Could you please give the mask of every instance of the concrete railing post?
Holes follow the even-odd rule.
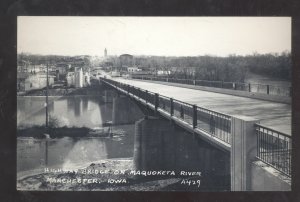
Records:
[[[259,122],[258,120],[251,118],[243,116],[236,116],[232,117],[231,130],[232,131],[231,142],[231,191],[249,191],[251,188],[251,164],[255,158],[257,149],[257,139],[255,131],[255,126],[254,124]]]

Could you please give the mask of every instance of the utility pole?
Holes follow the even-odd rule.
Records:
[[[46,82],[46,129],[48,133],[48,61],[47,63],[47,70],[46,77],[47,75]]]

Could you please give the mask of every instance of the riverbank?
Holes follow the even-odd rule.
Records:
[[[111,137],[116,136],[125,135],[122,131],[116,130],[112,131],[111,127],[110,126],[106,126],[93,129],[85,127],[57,127],[53,128],[49,127],[47,131],[45,127],[46,126],[31,126],[33,127],[23,128],[18,128],[17,131],[17,137],[31,137],[41,139],[47,137],[48,134],[50,139],[51,138],[55,138],[72,137]]]
[[[56,128],[48,128],[47,132],[46,129],[44,126],[33,126],[28,128],[23,128],[17,129],[17,136],[20,137],[30,137],[39,138],[37,139],[45,138],[45,134],[49,134],[50,138],[69,137],[78,137],[87,136],[91,130],[91,129],[84,127],[78,128],[74,127],[70,128],[66,127]]]
[[[48,96],[65,96],[84,95],[101,95],[102,90],[101,86],[88,86],[90,87],[76,88],[62,88],[48,89]],[[46,94],[46,88],[42,88],[44,89],[35,89],[30,91],[24,92],[18,92],[17,95],[20,96],[45,96]]]

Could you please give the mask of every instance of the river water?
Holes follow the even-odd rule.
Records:
[[[118,134],[112,138],[108,137],[84,137],[76,138],[66,137],[54,139],[41,139],[17,137],[17,172],[39,170],[45,167],[58,168],[72,168],[72,166],[81,165],[91,162],[103,159],[116,158],[127,158],[133,156],[134,132],[134,124],[129,125],[113,126],[112,131]],[[112,121],[112,103],[104,103],[101,96],[69,96],[67,97],[49,97],[49,116],[51,120],[55,120],[56,126],[99,128],[101,128],[103,123]],[[25,128],[37,125],[41,125],[45,124],[45,97],[40,96],[36,97],[17,97],[17,126],[20,128]]]

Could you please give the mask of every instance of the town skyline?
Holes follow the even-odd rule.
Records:
[[[126,54],[131,55],[137,57],[167,57],[172,58],[172,57],[176,58],[183,57],[201,57],[206,56],[217,57],[221,57],[240,56],[249,56],[257,54],[258,55],[269,55],[267,54],[274,55],[279,55],[284,53],[289,54],[292,52],[286,50],[286,51],[279,52],[275,52],[261,53],[253,52],[248,54],[242,55],[234,54],[222,55],[224,56],[210,54],[196,55],[184,55],[186,56],[178,55],[177,56],[171,55],[138,55],[127,53],[127,52],[119,54],[120,55],[109,55],[108,53],[107,57],[119,57],[122,55]],[[26,55],[48,56],[56,56],[75,57],[87,56],[94,57],[101,57],[105,58],[104,55],[98,54],[91,55],[87,54],[70,55],[64,54],[42,54],[27,52],[16,53],[19,55],[23,54]]]
[[[270,54],[286,52],[291,52],[291,18],[287,17],[23,17],[18,17],[18,38],[17,53],[23,53],[45,55],[56,55],[75,56],[79,55],[104,56],[104,49],[107,48],[107,56],[117,56],[123,54],[128,54],[142,56],[168,56],[172,57],[185,56],[195,56],[210,55],[224,57],[232,55]]]

